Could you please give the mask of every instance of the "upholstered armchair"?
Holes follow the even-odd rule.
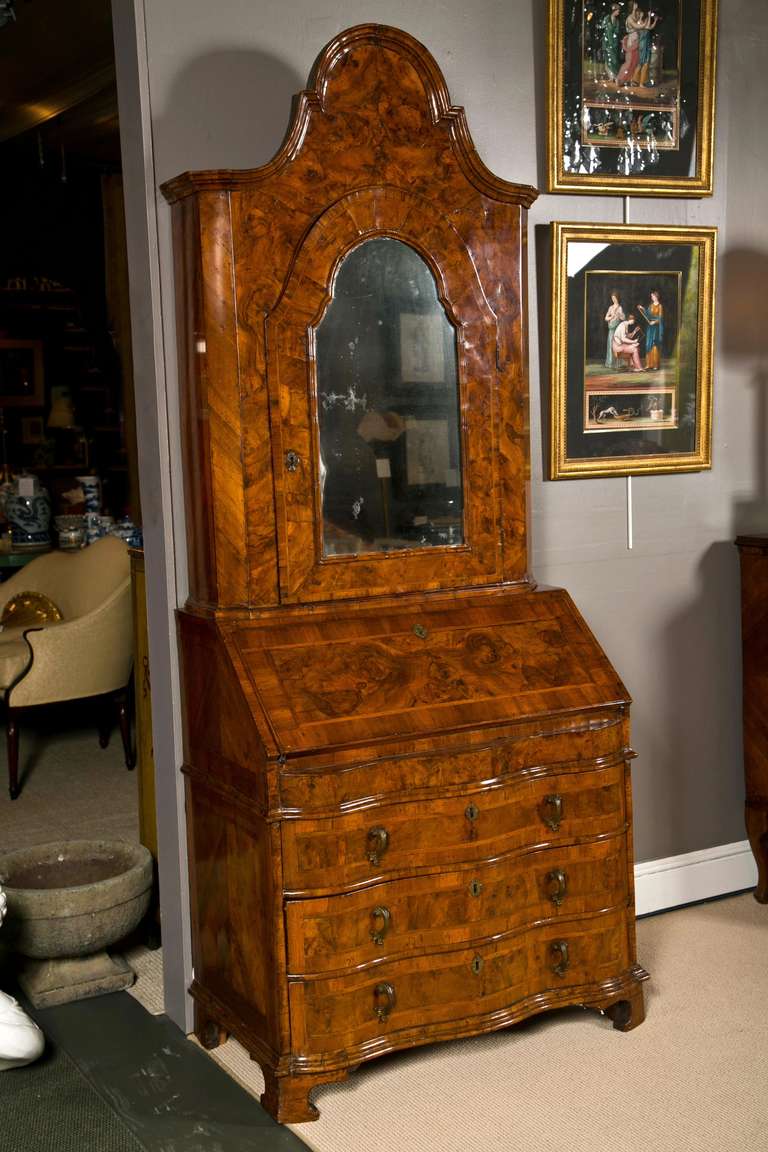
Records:
[[[18,758],[18,722],[21,711],[45,704],[88,697],[110,697],[116,702],[127,767],[132,768],[135,762],[131,741],[128,696],[133,656],[132,623],[129,558],[125,542],[115,537],[106,537],[77,552],[50,552],[35,558],[0,587],[0,618],[11,600],[23,593],[42,593],[60,610],[62,620],[6,627],[0,632],[0,692],[5,700],[10,795],[13,800],[19,795]],[[109,738],[109,725],[100,727],[100,746],[105,747]]]

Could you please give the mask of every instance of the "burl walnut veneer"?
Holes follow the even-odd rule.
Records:
[[[279,155],[259,170],[187,173],[163,187],[173,205],[191,596],[179,619],[185,710],[185,764],[193,907],[196,1031],[208,1047],[232,1032],[264,1069],[266,1108],[291,1123],[317,1116],[309,1091],[388,1051],[498,1029],[548,1008],[579,1003],[602,1010],[624,1031],[643,1020],[642,971],[635,959],[628,694],[565,591],[537,589],[527,573],[526,507],[528,458],[524,214],[536,191],[495,178],[477,158],[462,110],[451,106],[443,77],[426,49],[403,32],[368,24],[342,33],[322,53]]]

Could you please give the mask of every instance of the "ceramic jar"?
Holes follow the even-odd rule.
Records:
[[[13,549],[44,549],[50,546],[50,535],[49,528],[51,516],[51,505],[49,495],[46,489],[38,487],[32,496],[20,495],[17,490],[9,492],[6,496],[5,505],[6,516],[11,525]]]
[[[84,496],[85,513],[99,513],[101,509],[101,502],[102,498],[100,478],[94,475],[76,477],[77,482],[82,488]]]

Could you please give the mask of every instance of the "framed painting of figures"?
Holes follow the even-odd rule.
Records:
[[[551,227],[552,258],[551,435],[550,479],[702,470],[711,467],[711,426],[716,228],[554,223]]]
[[[707,196],[712,194],[713,145],[718,0],[549,0],[548,67],[548,190],[554,192],[590,192],[629,195]]]

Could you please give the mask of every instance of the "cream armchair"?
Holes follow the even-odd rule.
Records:
[[[50,552],[36,558],[0,586],[0,616],[12,596],[25,592],[43,593],[61,610],[62,621],[29,627],[4,628],[0,633],[0,692],[5,698],[10,796],[14,800],[19,794],[18,763],[18,717],[21,710],[54,702],[109,695],[116,702],[127,767],[133,768],[135,759],[131,744],[128,696],[133,657],[133,647],[129,559],[126,544],[116,537],[106,537],[77,552]],[[109,738],[109,726],[100,727],[100,745],[105,748]]]

